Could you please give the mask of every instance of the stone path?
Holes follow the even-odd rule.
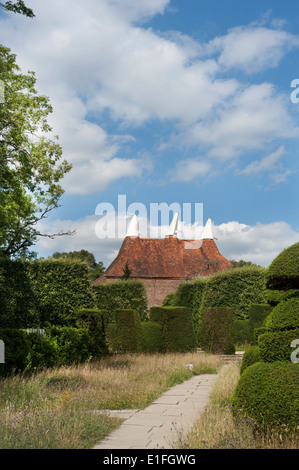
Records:
[[[186,434],[196,419],[206,406],[209,400],[209,396],[214,384],[218,377],[216,374],[204,374],[196,376],[185,382],[175,386],[166,392],[149,406],[143,410],[122,410],[115,412],[111,411],[108,415],[126,418],[120,427],[93,448],[96,449],[172,449],[181,433]]]

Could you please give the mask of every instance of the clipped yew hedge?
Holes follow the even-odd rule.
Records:
[[[298,365],[291,362],[281,362],[279,361],[270,363],[258,362],[247,368],[242,374],[235,390],[233,398],[233,411],[235,416],[245,416],[249,417],[255,421],[260,429],[266,431],[270,431],[275,429],[293,431],[297,429],[299,425],[299,402],[298,398],[299,382],[299,369]]]
[[[164,343],[166,352],[185,352],[194,350],[196,347],[196,337],[194,332],[191,314],[189,309],[184,307],[177,307],[167,306],[161,307],[155,306],[150,308],[150,321],[155,322],[161,325]]]
[[[88,276],[88,267],[83,263],[65,260],[39,260],[31,262],[22,261],[1,260],[0,265],[0,328],[40,328],[48,324],[53,324],[63,326],[75,326],[77,310],[83,308],[94,308],[94,302],[93,293]]]
[[[250,304],[262,304],[266,303],[265,272],[267,271],[261,267],[243,267],[223,271],[212,275],[207,280],[203,294],[200,309],[200,319],[206,308],[217,307],[226,307],[233,308],[235,318],[242,320],[248,319]]]
[[[150,321],[141,322],[141,338],[142,352],[152,354],[157,353],[161,353],[165,352],[165,347],[163,339],[163,333],[162,326],[158,323]]]
[[[96,308],[108,311],[108,323],[115,322],[115,311],[117,310],[126,309],[137,310],[140,320],[143,321],[147,316],[147,298],[144,283],[139,280],[130,279],[126,280],[118,280],[101,284],[94,285],[93,288]]]
[[[114,344],[117,353],[136,353],[141,352],[142,347],[141,326],[141,322],[137,310],[129,309],[120,309],[115,311],[115,336],[116,336]]]
[[[233,347],[234,337],[234,318],[233,309],[225,307],[216,307],[212,308],[208,308],[204,311],[199,330],[199,344],[205,351],[217,354],[230,354],[235,352]]]

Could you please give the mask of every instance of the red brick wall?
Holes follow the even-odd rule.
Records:
[[[142,279],[144,283],[147,295],[148,303],[148,309],[152,306],[161,306],[166,295],[175,291],[182,280],[162,279]]]

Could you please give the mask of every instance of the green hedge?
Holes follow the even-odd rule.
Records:
[[[88,268],[85,263],[71,261],[62,259],[60,260],[48,260],[33,262],[30,268],[30,275],[36,295],[39,300],[39,306],[41,317],[41,326],[48,324],[75,327],[77,318],[77,310],[84,308],[94,308],[94,303],[93,292],[90,284]]]
[[[129,309],[115,310],[116,327],[115,331],[116,337],[116,341],[117,353],[136,353],[141,352],[142,347],[141,344],[141,324],[139,316],[137,310]]]
[[[161,353],[165,352],[165,347],[163,339],[163,333],[162,326],[158,323],[150,321],[146,321],[141,323],[141,336],[142,352],[151,354],[156,353]]]
[[[258,337],[258,343],[260,351],[262,362],[286,361],[290,361],[291,353],[294,351],[291,347],[292,340],[299,339],[299,328],[296,329],[280,331],[268,331]]]
[[[239,344],[251,343],[251,331],[249,327],[249,320],[242,320],[234,319],[233,324],[233,333],[234,339],[233,337],[234,344]]]
[[[206,308],[215,307],[226,307],[233,308],[235,318],[240,320],[248,319],[250,304],[262,304],[266,302],[265,275],[265,269],[260,267],[242,267],[223,271],[215,274],[209,277],[206,283],[202,298],[200,309],[200,319]]]
[[[95,297],[95,302],[96,308],[106,310],[109,314],[108,322],[110,323],[115,321],[115,310],[128,309],[137,310],[141,321],[143,321],[147,316],[147,300],[145,288],[143,282],[138,280],[129,279],[125,281],[123,280],[104,283],[93,286],[93,290]]]
[[[0,265],[0,300],[0,328],[39,328],[49,324],[65,326],[75,326],[77,310],[84,307],[89,308],[94,307],[93,293],[88,276],[88,267],[83,263],[65,260],[39,260],[31,262],[21,261],[1,260]]]
[[[196,340],[190,310],[184,307],[175,307],[169,306],[161,307],[155,306],[150,308],[150,321],[156,322],[160,324],[162,328],[164,345],[167,352],[185,352],[194,350],[196,347]]]
[[[247,368],[248,367],[257,362],[261,362],[260,350],[258,346],[256,345],[255,345],[250,347],[250,348],[246,350],[243,356],[241,364],[240,373],[242,374]]]
[[[233,331],[234,320],[233,309],[225,307],[215,307],[211,308],[208,308],[204,311],[199,330],[199,344],[205,351],[218,354],[228,354],[234,352],[233,348],[234,336],[234,329]]]
[[[297,364],[282,362],[265,363],[261,362],[257,362],[246,369],[241,376],[234,393],[233,400],[233,410],[235,416],[244,415],[253,419],[262,430],[284,429],[295,430],[299,425],[299,402],[298,398],[299,382],[299,368]]]

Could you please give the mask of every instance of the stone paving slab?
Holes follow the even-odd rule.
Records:
[[[127,417],[119,427],[97,445],[93,449],[152,449],[156,448],[165,449],[171,449],[180,434],[188,432],[191,428],[195,420],[204,409],[208,403],[210,393],[218,377],[216,374],[205,374],[192,377],[190,380],[175,386],[166,392],[149,406],[143,410],[120,410],[119,414],[115,413],[114,416],[121,417]]]

